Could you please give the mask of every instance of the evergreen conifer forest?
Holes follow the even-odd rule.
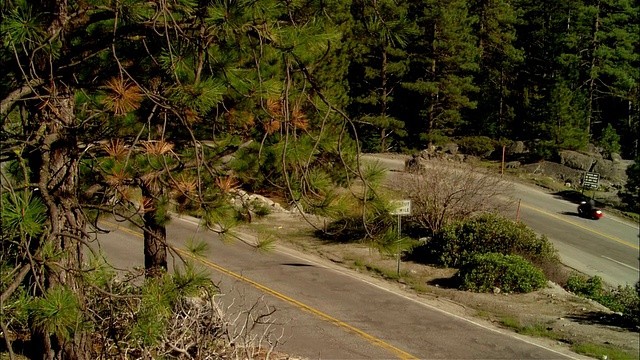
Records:
[[[445,137],[480,135],[495,139],[535,141],[540,157],[549,157],[558,149],[581,150],[589,141],[631,159],[637,155],[639,104],[639,4],[633,1],[571,1],[567,2],[541,1],[466,1],[356,1],[351,4],[352,30],[344,39],[343,46],[354,49],[348,72],[349,114],[360,122],[361,135],[370,151],[419,148],[429,141],[437,142]]]

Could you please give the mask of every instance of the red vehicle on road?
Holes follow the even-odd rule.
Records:
[[[603,217],[603,213],[602,213],[601,209],[598,208],[594,206],[592,202],[582,201],[578,207],[578,214],[582,217],[588,218],[590,219],[597,220]]]

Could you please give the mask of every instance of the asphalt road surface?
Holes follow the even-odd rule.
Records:
[[[605,216],[597,221],[578,217],[577,204],[554,195],[541,191],[533,186],[514,184],[514,191],[512,197],[513,211],[508,215],[525,223],[539,234],[545,234],[559,251],[563,263],[589,276],[598,275],[606,282],[612,285],[634,285],[640,280],[639,225],[605,212]],[[391,171],[404,171],[404,160],[399,157],[364,155],[365,160],[375,159]],[[521,207],[518,213],[518,201]]]
[[[523,185],[516,185],[514,197],[521,199],[520,219],[536,231],[548,236],[560,253],[563,263],[591,276],[598,275],[606,282],[613,285],[635,285],[639,279],[638,225],[614,216],[605,212],[605,216],[598,220],[585,219],[577,215],[577,204],[547,193],[540,192]]]
[[[444,312],[421,298],[403,293],[387,284],[372,279],[322,260],[284,248],[268,254],[256,252],[253,247],[240,240],[225,244],[213,233],[202,230],[194,219],[179,218],[171,221],[168,227],[168,237],[175,248],[184,248],[184,243],[190,239],[206,242],[210,247],[207,257],[199,260],[198,264],[209,272],[213,280],[220,285],[224,303],[230,305],[230,312],[259,303],[268,310],[277,309],[271,318],[277,320],[265,331],[280,342],[279,351],[306,358],[325,359],[585,359],[552,343],[526,338]],[[120,224],[106,220],[101,224],[112,232],[99,236],[102,251],[114,266],[125,268],[143,265],[143,247],[140,233]]]

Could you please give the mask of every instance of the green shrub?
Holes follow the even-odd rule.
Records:
[[[599,276],[596,276],[589,278],[581,274],[572,274],[567,281],[566,288],[567,290],[576,294],[577,295],[592,299],[596,299],[600,297],[604,291],[604,288],[602,280]]]
[[[577,295],[591,299],[605,306],[610,310],[621,313],[634,324],[640,325],[640,282],[636,284],[635,288],[628,285],[624,286],[618,286],[616,289],[606,290],[600,276],[587,277],[581,274],[572,274],[569,278],[566,285],[566,290],[573,292]]]
[[[558,153],[558,146],[552,141],[540,141],[532,144],[530,153],[528,161],[548,160],[556,157]]]
[[[599,138],[598,139],[598,146],[602,147],[608,154],[615,153],[620,153],[621,148],[620,143],[620,137],[610,123],[603,129]]]
[[[457,142],[460,147],[462,152],[466,154],[478,156],[482,156],[495,149],[495,142],[488,137],[484,136],[470,136],[466,137],[463,137]]]
[[[431,130],[431,132],[429,133],[422,133],[419,137],[422,142],[431,143],[434,145],[438,146],[439,145],[443,145],[450,141],[450,139],[447,135],[446,136],[442,130]]]
[[[257,200],[253,200],[250,205],[250,209],[257,215],[260,217],[268,216],[271,212],[271,208],[267,205]]]
[[[430,254],[430,259],[436,263],[445,266],[457,267],[470,255],[476,253],[498,253],[506,255],[519,255],[535,264],[545,262],[559,262],[557,252],[546,236],[538,237],[534,231],[521,222],[517,224],[506,218],[492,213],[482,215],[468,220],[445,225],[426,245]]]
[[[487,254],[474,254],[462,265],[458,274],[462,289],[478,292],[491,292],[494,288],[498,288],[502,291],[506,292],[521,293],[527,293],[539,289],[545,285],[546,281],[545,277],[541,270],[537,268],[523,258],[517,255],[505,255],[497,253],[489,253]]]

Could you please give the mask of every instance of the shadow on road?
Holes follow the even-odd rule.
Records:
[[[579,217],[581,216],[576,212],[572,212],[564,211],[559,214],[570,216]]]
[[[573,203],[578,204],[582,201],[586,201],[590,198],[586,196],[585,195],[578,191],[572,190],[564,190],[554,193],[553,192],[554,197],[565,200],[573,202]]]
[[[299,263],[284,263],[280,265],[286,266],[297,267],[313,267],[315,266],[311,264]]]

